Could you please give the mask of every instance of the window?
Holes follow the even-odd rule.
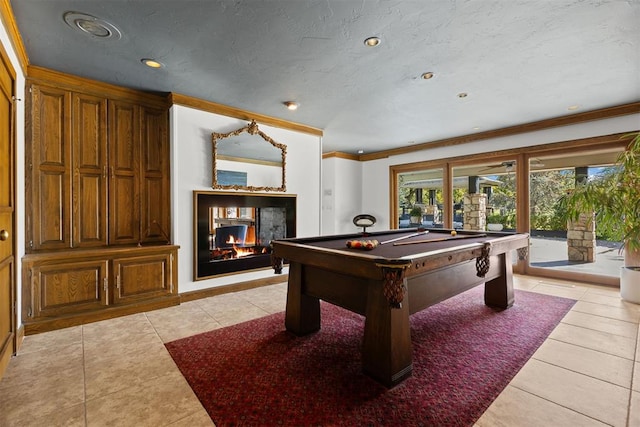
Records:
[[[609,149],[535,156],[529,159],[529,230],[531,237],[529,264],[530,272],[547,275],[555,271],[601,276],[618,277],[620,268],[623,264],[623,255],[618,250],[623,244],[607,230],[600,229],[591,212],[581,221],[567,223],[562,216],[562,197],[575,186],[575,182],[585,179],[597,179],[598,175],[612,166],[620,151],[619,147]]]
[[[444,216],[443,205],[444,201],[443,194],[443,168],[438,168],[412,171],[398,174],[398,186],[397,190],[398,198],[396,202],[397,208],[397,227],[402,228],[423,226],[428,227],[443,227]]]
[[[576,178],[596,179],[598,174],[613,164],[618,154],[626,145],[622,135],[603,136],[521,149],[392,166],[390,170],[392,182],[392,224],[399,228],[419,225],[432,227],[463,228],[474,230],[502,228],[506,232],[530,232],[531,245],[527,259],[518,261],[516,272],[567,279],[577,278],[603,284],[618,285],[619,268],[622,264],[621,243],[595,225],[595,234],[583,234],[580,239],[572,239],[576,230],[567,231],[567,225],[563,219],[560,202],[563,195],[575,185]],[[475,204],[472,194],[479,194],[475,199],[484,199],[471,209],[473,215],[465,215],[465,204]],[[590,243],[586,242],[581,246],[576,246],[572,240],[590,240],[594,235],[593,250],[588,250]],[[420,207],[421,219],[411,219],[411,208]],[[573,256],[578,252],[586,252],[589,257],[578,259]],[[475,221],[481,214],[484,201],[484,219]]]

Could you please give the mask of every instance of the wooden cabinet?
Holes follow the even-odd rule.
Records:
[[[103,259],[70,262],[66,258],[42,260],[33,262],[29,269],[30,284],[32,289],[32,301],[31,310],[35,318],[51,316],[56,316],[99,308],[108,304],[108,262]]]
[[[27,334],[80,324],[144,310],[179,304],[177,289],[177,246],[163,245],[158,246],[126,248],[86,249],[30,254],[23,257],[23,321]]]
[[[31,93],[31,116],[30,149],[27,154],[29,163],[27,172],[30,176],[31,196],[28,219],[29,239],[27,250],[53,250],[74,247],[102,246],[107,244],[107,121],[107,99],[68,91],[51,87],[33,85]]]
[[[71,163],[73,175],[71,188],[72,200],[72,247],[88,247],[103,246],[107,244],[107,173],[108,161],[107,154],[108,150],[107,141],[107,100],[95,96],[73,93],[72,98],[73,106]]]
[[[142,117],[141,148],[141,223],[142,241],[148,243],[154,242],[163,243],[169,241],[169,232],[171,228],[169,196],[170,192],[170,175],[168,125],[167,111],[150,108],[144,108],[141,113]]]
[[[27,117],[27,145],[27,203],[31,203],[27,208],[27,249],[55,250],[71,247],[71,120],[71,92],[55,88],[34,86],[31,92],[31,110]]]
[[[180,303],[177,293],[177,247],[171,245],[169,117],[167,98],[37,68],[31,70],[27,85],[25,158],[26,162],[26,254],[23,260],[23,321],[27,333],[59,328]]]
[[[110,150],[110,175],[109,210],[110,214],[109,229],[109,240],[111,244],[134,244],[140,241],[140,197],[139,192],[140,168],[139,107],[130,103],[114,101],[109,103],[110,132],[109,136]]]
[[[129,100],[113,99],[43,84],[30,83],[30,118],[27,122],[27,195],[31,196],[27,202],[27,252],[118,245],[130,245],[152,243],[166,243],[170,241],[170,176],[167,109],[138,103]]]
[[[116,287],[113,300],[116,304],[121,303],[134,302],[154,297],[172,294],[174,285],[173,276],[173,252],[166,253],[148,254],[113,259],[113,271],[115,275]]]
[[[110,240],[111,244],[152,243],[165,243],[169,240],[170,216],[169,194],[170,176],[167,111],[134,105],[130,103],[114,101],[110,104],[110,145],[111,149],[110,210],[111,215],[110,228]]]

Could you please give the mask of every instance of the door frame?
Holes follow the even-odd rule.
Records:
[[[12,243],[12,263],[10,275],[11,282],[9,291],[10,297],[10,329],[13,336],[10,339],[9,358],[17,353],[19,343],[17,325],[17,245],[16,231],[17,229],[16,198],[16,127],[17,121],[16,100],[16,72],[2,43],[0,43],[0,59],[2,66],[7,72],[10,79],[10,86],[9,93],[6,94],[10,100],[9,107],[10,108],[8,121],[9,127],[9,139],[8,143],[9,149],[9,160],[10,198],[9,202],[12,209],[11,229]],[[6,364],[0,358],[0,379],[3,375],[10,360],[6,358]]]
[[[484,153],[393,165],[389,167],[389,189],[390,229],[398,228],[398,177],[399,173],[428,169],[443,168],[445,209],[445,227],[451,228],[450,213],[447,209],[452,195],[452,187],[451,183],[453,167],[490,161],[494,162],[511,159],[516,159],[519,165],[516,172],[516,182],[517,194],[516,198],[517,222],[516,231],[520,233],[528,233],[530,217],[529,194],[529,159],[534,157],[565,152],[597,150],[597,149],[619,147],[623,149],[629,144],[629,132],[608,135],[591,137],[554,143],[488,152]],[[531,267],[528,256],[525,260],[518,260],[514,267],[514,273],[567,280],[577,280],[589,283],[603,284],[611,286],[619,286],[619,278],[615,277]]]

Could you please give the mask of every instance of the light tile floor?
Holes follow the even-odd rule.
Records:
[[[202,332],[283,311],[286,298],[286,283],[193,301],[174,307],[26,337],[18,356],[13,358],[0,384],[0,426],[209,426],[213,424],[168,354],[163,343]],[[640,321],[640,306],[621,301],[616,289],[549,279],[514,276],[516,288],[576,299],[577,303],[529,361],[477,422],[478,427],[501,426],[640,426],[640,355],[638,349],[638,325]]]

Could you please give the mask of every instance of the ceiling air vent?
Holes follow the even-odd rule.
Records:
[[[70,11],[63,14],[64,21],[71,27],[89,36],[101,39],[110,39],[117,40],[121,38],[121,32],[112,24],[99,18],[83,13]]]

